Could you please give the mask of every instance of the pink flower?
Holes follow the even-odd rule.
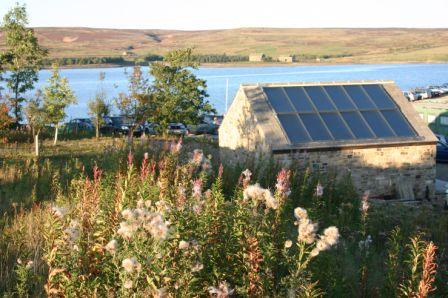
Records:
[[[182,141],[183,143],[182,137],[180,137],[177,143],[171,143],[170,149],[171,153],[175,154],[180,152],[180,151],[182,147]]]
[[[290,189],[290,185],[289,181],[290,177],[290,171],[286,170],[287,169],[282,169],[278,174],[277,179],[276,188],[279,194],[286,196],[289,196],[290,192],[291,193]]]
[[[324,189],[322,185],[319,183],[321,182],[319,182],[316,187],[316,196],[321,197],[323,194],[323,189]]]
[[[193,197],[200,199],[202,195],[202,180],[200,179],[196,179],[193,184]]]
[[[249,169],[245,169],[247,170],[243,171],[240,177],[240,183],[242,180],[243,188],[244,188],[248,187],[251,180],[252,173]]]

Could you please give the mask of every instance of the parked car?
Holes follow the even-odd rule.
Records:
[[[421,99],[421,96],[418,95],[414,93],[409,91],[405,91],[404,93],[403,91],[403,95],[409,100],[407,101],[415,101]]]
[[[420,98],[422,99],[426,99],[431,98],[431,92],[426,89],[417,89],[413,92],[416,94],[422,97]]]
[[[438,97],[444,94],[444,91],[438,86],[429,86],[427,90],[428,90],[429,93],[430,91],[431,97]]]
[[[168,134],[179,135],[185,135],[189,134],[189,132],[186,126],[182,123],[172,123],[168,124],[167,132]]]
[[[439,141],[447,145],[448,145],[447,139],[446,136],[439,134],[435,134],[435,135],[438,139]]]
[[[65,132],[70,133],[90,132],[94,131],[94,126],[90,118],[77,118],[71,120],[65,125],[64,130]]]
[[[436,148],[436,162],[448,162],[448,144],[445,143],[441,141],[438,141]]]
[[[101,133],[116,134],[123,134],[125,135],[129,133],[130,126],[132,125],[132,122],[124,117],[120,116],[109,116],[104,118],[105,123],[100,129]]]
[[[158,132],[158,124],[154,123],[146,123],[142,124],[137,126],[133,132],[134,136],[140,137],[144,132],[147,135],[156,135]]]

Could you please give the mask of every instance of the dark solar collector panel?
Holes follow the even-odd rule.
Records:
[[[263,89],[270,104],[276,113],[281,124],[291,143],[301,143],[313,141],[328,141],[357,140],[402,137],[415,137],[416,133],[402,113],[392,98],[381,84],[366,84],[364,85],[334,85],[312,86],[264,87]]]

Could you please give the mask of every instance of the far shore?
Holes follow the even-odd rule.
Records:
[[[268,62],[243,62],[237,63],[233,62],[225,63],[206,63],[200,64],[200,67],[207,68],[221,68],[244,67],[283,67],[306,66],[320,66],[343,65],[362,65],[385,64],[391,64],[389,65],[398,64],[447,64],[448,61],[374,61],[364,62],[342,61],[334,62],[336,61],[325,61],[321,62],[300,62],[290,63]],[[81,69],[102,68],[106,68],[133,67],[133,65],[109,64],[88,64],[84,65],[64,65],[59,67],[62,69]],[[50,65],[43,68],[44,69],[51,69]]]

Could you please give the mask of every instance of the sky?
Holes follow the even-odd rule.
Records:
[[[0,16],[4,15],[7,10],[16,2],[27,4],[30,26],[35,27],[86,27],[136,29],[169,29],[192,30],[221,29],[247,27],[304,28],[325,27],[400,27],[423,28],[448,28],[448,0],[288,0],[226,0],[220,1],[210,0],[59,0],[0,0]]]

